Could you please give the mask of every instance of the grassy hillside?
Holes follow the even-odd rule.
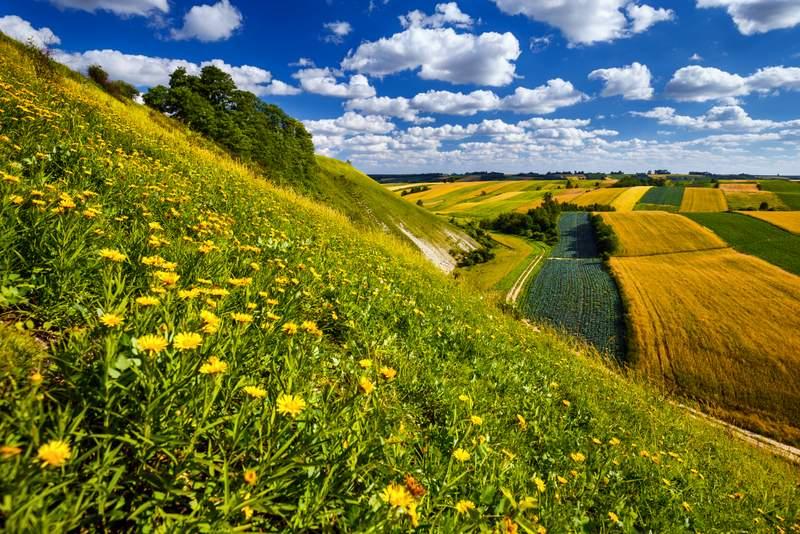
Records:
[[[463,291],[398,239],[353,225],[339,213],[270,184],[205,141],[141,107],[121,103],[0,39],[0,284],[0,367],[0,527],[8,531],[377,531],[420,529],[448,532],[498,529],[502,531],[714,531],[790,529],[798,518],[797,470],[688,416],[648,390],[613,373],[594,357],[575,352],[570,342],[534,332]]]

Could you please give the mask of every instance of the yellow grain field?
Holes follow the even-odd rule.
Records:
[[[741,212],[751,216],[763,220],[790,232],[797,234],[800,234],[800,211],[786,212],[747,211],[749,212]]]
[[[690,397],[710,400],[714,412],[745,426],[783,439],[800,440],[800,278],[761,260],[726,248],[712,251],[679,253],[669,255],[611,259],[611,267],[620,286],[629,318],[629,343],[634,367],[649,376],[661,380],[670,388]]]
[[[719,185],[719,189],[725,192],[735,192],[754,193],[759,192],[758,184],[754,183],[723,183]]]
[[[689,187],[691,188],[686,188],[680,208],[680,212],[722,212],[728,209],[727,203],[723,192],[718,189]]]
[[[724,248],[729,246],[710,230],[684,216],[660,211],[639,211],[624,213],[602,213],[604,220],[611,225],[619,240],[618,256],[639,256]]]
[[[628,212],[632,211],[636,205],[651,187],[652,186],[636,186],[624,190],[622,194],[612,201],[611,206],[615,208],[619,212]]]
[[[626,190],[623,188],[603,188],[590,191],[579,196],[570,201],[580,206],[585,206],[594,204],[609,205]],[[559,199],[563,202],[567,202],[565,200]]]

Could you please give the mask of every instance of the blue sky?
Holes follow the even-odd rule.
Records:
[[[0,32],[50,48],[55,58],[81,71],[98,62],[115,78],[124,79],[142,88],[166,81],[171,70],[180,64],[193,71],[212,61],[232,74],[240,87],[252,91],[307,123],[319,152],[349,160],[367,172],[547,171],[568,169],[633,171],[653,169],[800,174],[800,0],[463,0],[458,2],[365,0],[0,0]]]

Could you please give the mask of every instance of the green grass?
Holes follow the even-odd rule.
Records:
[[[685,188],[673,186],[662,186],[658,187],[654,187],[647,191],[635,209],[645,209],[643,205],[658,205],[665,206],[668,210],[672,207],[678,208],[681,204]]]
[[[787,207],[792,210],[800,210],[800,183],[783,180],[767,180],[759,182],[763,191],[768,191],[775,192]]]
[[[792,273],[800,275],[800,236],[792,234],[769,223],[739,213],[715,213],[699,214],[685,214],[690,218],[714,231],[717,235],[738,251],[758,257]]]
[[[423,532],[489,531],[511,521],[527,532],[543,526],[552,531],[696,531],[773,530],[796,520],[800,500],[795,469],[687,415],[648,388],[614,373],[592,354],[576,353],[572,340],[533,331],[452,282],[401,241],[383,232],[355,225],[337,211],[271,184],[209,143],[166,118],[118,101],[0,37],[0,171],[0,275],[3,324],[0,334],[3,361],[13,362],[0,378],[0,523],[5,531],[203,531],[408,531],[415,515]],[[51,441],[67,444],[71,454],[61,465],[53,455],[45,466],[38,455]],[[399,490],[408,474],[426,490],[414,500]],[[180,350],[177,333],[200,333],[201,346]],[[144,335],[163,337],[168,346],[153,354],[145,350]],[[282,402],[288,393],[304,400],[295,417]],[[475,502],[475,512],[460,516],[454,507],[461,499]],[[381,498],[388,486],[405,497],[395,506]],[[122,262],[102,257],[103,248],[125,254]],[[160,298],[154,307],[135,302],[146,294]],[[104,326],[112,313],[123,317],[120,326]],[[251,397],[245,386],[261,387],[264,398]],[[453,456],[458,448],[470,453],[463,462]],[[619,516],[622,526],[611,524],[609,511]],[[209,365],[212,355],[228,365]]]

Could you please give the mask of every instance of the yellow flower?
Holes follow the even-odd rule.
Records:
[[[64,465],[71,456],[71,452],[69,444],[67,442],[59,440],[52,440],[38,448],[38,457],[42,462],[42,466],[60,467]]]
[[[372,363],[373,362],[369,359],[363,359],[359,361],[359,365],[363,368],[367,368],[371,367]]]
[[[102,324],[110,328],[114,328],[120,326],[124,320],[122,316],[118,314],[110,313],[103,313],[99,319]]]
[[[683,507],[686,512],[690,512],[692,511],[692,507],[691,506],[688,502],[684,501],[683,501],[681,506]]]
[[[248,505],[246,505],[242,507],[242,511],[244,514],[246,519],[248,520],[252,517],[253,513],[253,508]]]
[[[414,502],[413,497],[404,486],[396,483],[390,483],[381,493],[381,499],[393,507],[401,508],[405,510]]]
[[[562,484],[567,484],[568,482],[568,480],[562,476],[558,475],[557,478],[558,482]]]
[[[256,484],[257,480],[257,474],[255,470],[249,469],[244,472],[243,476],[244,480],[247,484],[252,486]]]
[[[470,459],[471,456],[469,452],[461,448],[457,448],[453,453],[453,457],[458,461],[461,462],[465,462]]]
[[[22,453],[22,449],[20,447],[12,445],[4,445],[0,447],[0,456],[4,459],[9,459]]]
[[[286,394],[284,393],[279,396],[277,400],[277,409],[280,414],[293,416],[293,418],[300,414],[306,407],[306,403],[302,397],[298,395]]]
[[[210,334],[216,333],[219,329],[220,324],[221,320],[218,316],[211,312],[203,309],[200,313],[200,318],[204,321],[204,325],[201,330],[205,333]]]
[[[385,367],[381,367],[380,372],[383,377],[388,380],[391,380],[395,378],[397,374],[397,372],[394,368],[383,366]]]
[[[16,205],[20,205],[24,202],[24,198],[22,196],[14,194],[9,197],[11,203]]]
[[[565,407],[569,407],[571,404],[569,400],[565,399],[563,401],[562,399],[562,403]]]
[[[282,331],[288,335],[292,335],[296,334],[298,330],[298,326],[295,323],[291,322],[286,322],[282,327]]]
[[[234,312],[230,314],[232,318],[235,322],[243,324],[249,324],[253,322],[253,315],[244,313]]]
[[[475,504],[470,500],[461,500],[456,503],[455,507],[458,513],[462,514],[466,514],[475,509]]]
[[[197,287],[192,289],[188,289],[179,290],[178,293],[179,298],[186,300],[190,300],[195,298],[200,295],[200,291]]]
[[[228,281],[229,284],[238,287],[242,287],[250,285],[252,281],[252,278],[230,278]]]
[[[255,386],[246,386],[242,389],[246,392],[245,393],[254,398],[261,399],[265,397],[267,393],[265,389]]]
[[[227,363],[221,360],[216,356],[212,356],[200,367],[199,372],[202,374],[220,374],[226,371],[228,366]]]
[[[369,395],[374,391],[375,387],[373,383],[366,376],[362,376],[359,381],[359,386],[364,393],[364,394]]]
[[[537,477],[535,479],[534,477],[534,482],[537,488],[540,493],[544,493],[546,490],[546,486],[545,482],[541,479]]]
[[[574,453],[570,453],[570,458],[571,456],[572,460],[578,463],[581,463],[585,461],[585,455],[579,452],[572,452]]]
[[[522,430],[526,430],[527,428],[527,421],[522,415],[518,414],[516,416],[519,428]]]
[[[139,350],[147,352],[151,355],[157,354],[164,350],[168,346],[168,342],[163,336],[149,334],[140,337],[136,340],[136,344]]]
[[[40,384],[43,380],[43,376],[42,375],[39,371],[36,371],[31,374],[30,379],[33,384],[36,385]]]
[[[524,511],[536,507],[537,502],[536,498],[530,496],[526,496],[519,501],[518,506],[519,511]]]
[[[618,438],[614,437],[613,437],[609,440],[609,444],[613,446],[616,446],[620,444],[620,440]]]
[[[619,518],[617,514],[613,512],[608,512],[608,516],[611,521],[616,524],[617,523],[619,522]]]
[[[144,306],[155,306],[160,303],[160,299],[156,297],[152,296],[144,296],[138,297],[135,301],[137,305]]]
[[[462,394],[458,397],[460,401],[465,402],[469,402],[470,399],[468,395],[464,394]]]
[[[100,257],[108,260],[114,262],[123,262],[127,259],[126,255],[114,249],[104,248],[99,251]]]
[[[163,231],[163,228],[160,223],[156,222],[149,222],[148,225],[149,229],[155,231]]]
[[[156,278],[165,285],[169,286],[173,286],[176,284],[180,277],[178,274],[170,271],[158,271],[154,273]]]
[[[315,322],[311,321],[304,321],[301,325],[302,330],[309,334],[320,337],[324,334],[318,327]]]
[[[471,423],[474,425],[478,426],[482,424],[483,420],[480,416],[472,415],[470,418]]]
[[[187,332],[183,333],[180,333],[176,335],[173,341],[173,346],[179,350],[191,350],[195,349],[201,345],[203,340],[200,334],[192,332]]]

